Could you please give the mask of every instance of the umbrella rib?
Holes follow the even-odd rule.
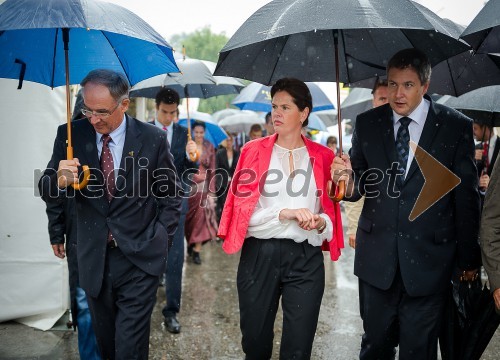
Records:
[[[125,70],[124,64],[123,64],[114,47],[111,43],[108,37],[107,36],[105,31],[101,31],[106,40],[107,40],[116,56],[116,57],[120,63],[121,66],[124,71],[126,77],[131,87],[133,85],[131,82],[131,78],[130,80],[129,76]]]
[[[56,61],[57,47],[57,42],[60,28],[56,28],[56,34],[54,42],[54,47],[52,68],[51,81],[50,86],[53,90],[54,88],[54,82]]]
[[[270,73],[271,74],[270,77],[267,82],[266,85],[271,85],[271,80],[274,73],[278,65],[279,60],[276,61],[272,70]],[[282,52],[287,42],[290,37],[290,35],[286,35],[284,38],[283,44],[280,50],[279,56],[280,55],[279,59],[282,57],[281,56]]]

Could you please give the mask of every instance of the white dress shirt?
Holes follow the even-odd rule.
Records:
[[[165,130],[166,128],[167,134],[167,139],[170,146],[172,144],[173,130],[173,122],[170,123],[170,125],[165,127],[165,126],[161,124],[158,120],[155,120],[154,122],[155,126],[163,130]]]
[[[333,233],[333,225],[329,217],[325,213],[319,215],[326,220],[326,229],[319,235],[316,229],[309,231],[300,228],[295,220],[279,221],[279,212],[285,208],[292,209],[306,208],[315,213],[319,213],[321,209],[320,197],[316,196],[317,188],[312,166],[306,146],[292,150],[294,163],[294,168],[299,171],[293,178],[289,178],[289,157],[290,151],[274,143],[267,178],[255,209],[250,219],[246,237],[253,237],[265,239],[276,238],[288,238],[300,243],[306,240],[313,246],[321,246],[324,240],[331,240]]]

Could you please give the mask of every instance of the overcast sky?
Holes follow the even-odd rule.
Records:
[[[230,38],[244,21],[261,7],[271,0],[183,0],[177,1],[155,0],[106,0],[106,1],[118,4],[134,12],[146,21],[163,36],[168,40],[172,35],[184,32],[188,33],[210,24],[212,31],[216,33],[224,32]],[[441,17],[450,19],[462,25],[468,25],[473,18],[480,10],[484,6],[485,0],[418,0],[418,2],[435,12]]]

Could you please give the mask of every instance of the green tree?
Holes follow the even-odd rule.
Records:
[[[217,62],[220,50],[227,43],[228,39],[224,32],[217,34],[213,33],[210,27],[206,26],[191,33],[174,34],[170,39],[170,44],[173,46],[177,53],[182,53],[182,46],[184,46],[186,50],[186,56],[202,60],[207,60]],[[201,99],[199,107],[199,111],[212,113],[230,106],[231,102],[236,95],[226,95],[205,99]]]

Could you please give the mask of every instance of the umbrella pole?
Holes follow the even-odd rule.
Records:
[[[186,102],[187,122],[187,128],[188,132],[187,139],[188,141],[192,140],[191,131],[191,126],[189,112],[189,96],[187,88],[185,85],[184,89],[185,89]],[[200,156],[198,151],[197,150],[193,153],[188,153],[190,160],[190,161],[194,162],[198,161],[199,157]]]
[[[65,86],[66,92],[66,105],[67,127],[67,159],[72,161],[73,157],[72,137],[71,116],[70,93],[69,84],[70,80],[69,71],[69,28],[63,28],[62,30],[64,46],[65,62],[65,78],[66,82]],[[79,190],[85,187],[89,181],[90,173],[89,167],[87,165],[83,165],[84,178],[81,182],[70,184],[75,190]]]
[[[335,57],[335,67],[336,81],[337,103],[337,111],[338,133],[338,139],[339,147],[338,156],[342,156],[343,152],[342,145],[342,133],[341,118],[340,95],[340,89],[339,80],[340,74],[339,67],[338,44],[338,31],[334,35]],[[329,196],[336,202],[340,202],[344,198],[345,192],[345,181],[341,180],[336,188],[338,189],[335,194],[335,187],[331,187]]]

